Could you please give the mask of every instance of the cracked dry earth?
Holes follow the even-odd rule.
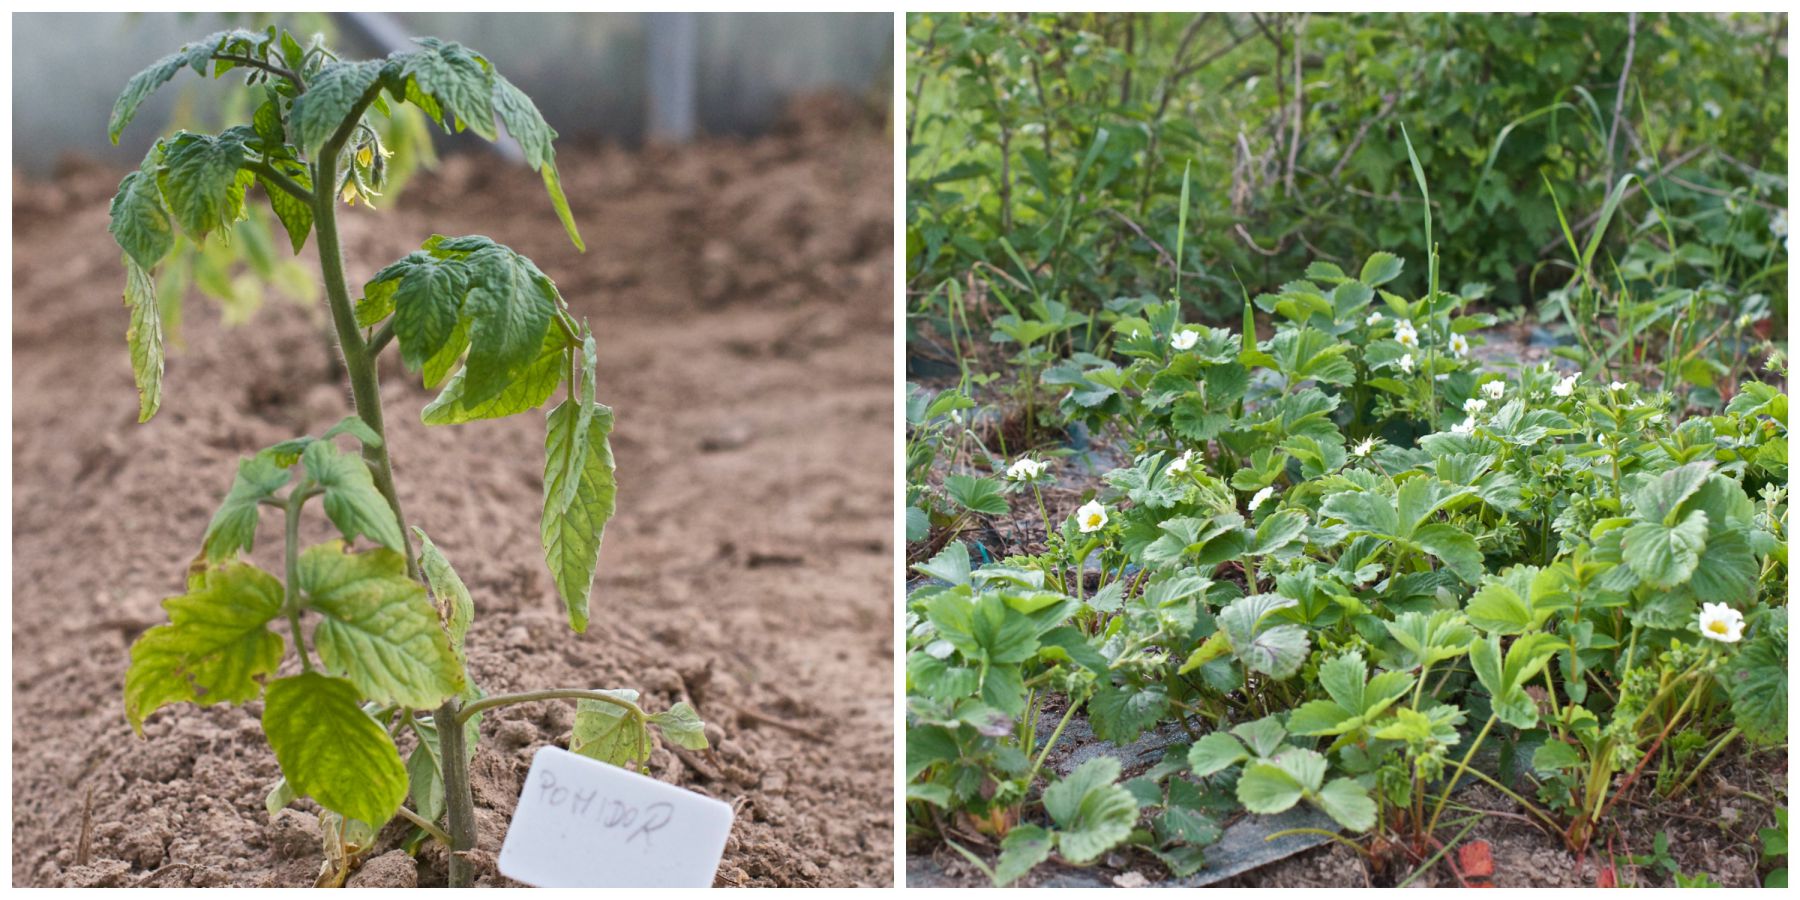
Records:
[[[426,428],[417,413],[432,396],[393,364],[382,383],[402,505],[448,555],[473,590],[478,614],[469,638],[471,675],[490,693],[557,686],[636,687],[652,710],[690,699],[710,725],[711,752],[653,755],[653,776],[729,802],[738,816],[715,882],[723,887],[892,884],[892,162],[885,115],[827,99],[797,110],[773,135],[667,150],[565,147],[559,162],[590,250],[578,255],[567,243],[534,174],[484,157],[451,156],[378,212],[355,208],[341,219],[353,284],[433,234],[486,233],[535,259],[600,337],[601,400],[615,407],[620,510],[607,529],[587,634],[569,631],[538,547],[544,427],[542,411],[486,423]],[[156,419],[140,427],[124,339],[123,270],[107,232],[107,202],[122,173],[71,161],[49,182],[15,176],[13,883],[30,886],[309,886],[320,868],[317,808],[305,800],[271,820],[262,802],[278,771],[259,731],[259,707],[171,707],[151,719],[143,742],[130,734],[119,693],[130,641],[161,619],[240,456],[294,435],[320,433],[350,411],[347,381],[333,360],[323,307],[271,299],[247,327],[224,327],[214,302],[190,295]],[[568,743],[573,707],[556,701],[490,712],[472,773],[481,835],[479,883],[510,884],[492,865],[534,750]],[[401,826],[389,826],[351,885],[443,884],[441,852],[400,853]],[[266,511],[255,561],[276,566],[275,513]],[[303,540],[329,536],[317,521]]]

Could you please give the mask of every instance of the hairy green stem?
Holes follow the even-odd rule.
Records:
[[[396,810],[399,815],[434,838],[447,846],[451,843],[450,837],[439,826],[403,805]]]
[[[453,718],[459,725],[483,711],[500,706],[557,699],[588,699],[611,704],[620,707],[641,720],[648,718],[647,714],[635,703],[602,691],[586,689],[560,688],[490,696],[473,702],[462,708]]]
[[[251,161],[243,162],[243,168],[254,172],[270,184],[309,206],[317,202],[313,193],[300,185],[286,175],[264,161]]]
[[[1423,832],[1427,835],[1432,834],[1451,792],[1466,770],[1473,756],[1497,720],[1498,715],[1491,715],[1471,744],[1468,750],[1460,761],[1455,772],[1445,784],[1443,791],[1434,807],[1432,815]]]
[[[1075,713],[1085,701],[1076,701],[1072,700],[1064,715],[1041,750],[1025,780],[1025,784],[1028,789],[1045,762],[1050,751],[1059,740],[1065,728]]]

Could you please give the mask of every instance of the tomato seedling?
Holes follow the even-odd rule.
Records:
[[[163,601],[170,618],[134,642],[124,688],[127,715],[140,736],[145,719],[169,703],[263,703],[262,726],[284,777],[269,796],[270,813],[305,795],[325,809],[326,882],[342,883],[355,856],[396,815],[449,846],[449,884],[469,884],[476,827],[468,771],[483,711],[506,704],[552,699],[578,700],[573,750],[615,764],[642,768],[651,750],[653,729],[680,747],[705,748],[702,721],[687,703],[647,714],[631,690],[553,689],[486,697],[470,676],[463,645],[475,612],[471,593],[424,530],[408,527],[395,488],[377,379],[377,357],[392,342],[406,368],[441,393],[421,413],[426,424],[441,425],[508,416],[542,406],[562,387],[565,399],[548,413],[541,535],[545,558],[574,630],[583,631],[605,524],[614,511],[613,412],[596,400],[596,341],[545,274],[527,258],[485,236],[431,236],[419,250],[379,271],[352,302],[336,223],[337,205],[380,196],[389,153],[368,118],[410,102],[443,127],[497,139],[502,124],[543,179],[553,206],[577,249],[583,245],[558,179],[551,129],[530,99],[467,46],[430,38],[384,60],[352,61],[272,27],[221,32],[185,46],[132,78],[114,107],[108,132],[115,143],[145,98],[185,68],[216,77],[239,71],[258,101],[252,121],[211,135],[182,131],[157,141],[111,202],[111,232],[124,252],[129,349],[145,422],[161,405],[164,368],[153,276],[181,231],[197,243],[243,219],[250,187],[262,191],[297,253],[314,234],[325,292],[354,402],[354,413],[320,436],[287,440],[244,459],[188,573],[186,593]],[[248,562],[265,506],[282,513],[285,568],[279,577]],[[302,517],[313,499],[344,538],[303,549],[298,544]],[[403,761],[395,737],[413,732],[417,745]],[[282,676],[290,639],[299,667]],[[360,454],[340,450],[339,439],[356,441]]]

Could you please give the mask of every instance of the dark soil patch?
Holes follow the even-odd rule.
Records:
[[[613,148],[565,148],[558,161],[591,252],[571,249],[533,173],[477,157],[451,157],[381,212],[349,211],[342,224],[351,277],[359,282],[433,233],[486,233],[534,258],[600,335],[600,398],[616,409],[620,506],[607,534],[588,634],[569,632],[538,548],[544,423],[540,413],[452,428],[425,428],[417,412],[431,397],[395,366],[383,380],[402,503],[450,557],[475,594],[478,616],[469,638],[471,674],[489,692],[572,685],[637,687],[654,709],[688,698],[708,720],[713,752],[653,755],[652,775],[732,803],[738,816],[716,883],[761,886],[892,884],[892,161],[886,124],[838,101],[822,101],[772,137],[634,154]],[[326,365],[322,308],[273,302],[246,328],[225,329],[212,302],[190,297],[181,348],[170,355],[162,413],[141,427],[125,348],[119,253],[107,233],[107,202],[122,173],[73,164],[53,183],[15,182],[13,879],[16,885],[306,886],[319,869],[316,810],[308,801],[270,821],[261,804],[278,771],[258,726],[259,708],[171,708],[151,719],[146,742],[132,738],[119,697],[129,642],[163,617],[158,600],[174,593],[239,456],[302,432],[319,433],[349,412],[347,383]],[[544,702],[490,714],[473,768],[484,885],[508,884],[491,866],[534,750],[568,740],[572,707]],[[442,854],[395,855],[397,828],[385,833],[352,884],[443,884]],[[271,566],[280,542],[262,541],[255,558]]]

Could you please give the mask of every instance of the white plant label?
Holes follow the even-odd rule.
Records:
[[[539,887],[711,887],[734,818],[729,804],[555,747],[544,747],[535,754],[498,860],[499,871],[511,879]]]

